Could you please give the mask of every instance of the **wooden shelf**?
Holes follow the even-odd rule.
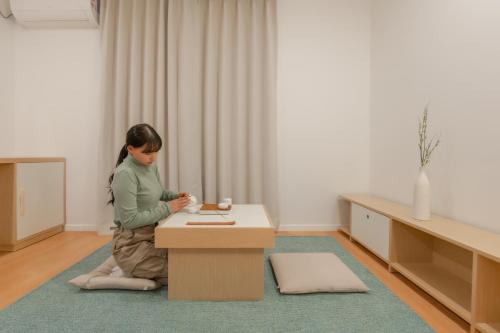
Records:
[[[391,267],[398,271],[453,311],[466,321],[471,322],[472,279],[473,253],[468,250],[397,221],[393,221],[392,225],[391,254]]]
[[[483,333],[500,333],[500,323],[479,323],[476,325],[476,329]]]
[[[350,202],[355,203],[373,211],[405,224],[426,233],[447,241],[468,250],[476,252],[500,263],[500,234],[492,232],[453,220],[448,218],[433,214],[429,220],[425,221],[416,220],[412,216],[412,211],[411,207],[375,196],[363,194],[346,194],[341,197]]]
[[[471,302],[472,284],[464,280],[443,268],[433,263],[393,263],[392,268],[396,270],[455,312],[466,321],[471,322]]]
[[[429,220],[423,221],[412,218],[412,210],[410,206],[397,203],[377,196],[366,194],[347,194],[340,196],[352,206],[356,204],[391,219],[389,247],[389,267],[399,272],[420,287],[472,325],[471,331],[485,333],[500,333],[500,273],[500,234],[469,225],[444,217],[433,214]]]
[[[489,333],[491,332],[500,333],[500,287],[499,283],[500,279],[500,263],[494,261],[479,254],[476,259],[476,303],[476,326],[477,329],[484,333]]]

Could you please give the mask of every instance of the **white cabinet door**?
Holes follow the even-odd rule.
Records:
[[[17,163],[17,241],[27,237],[55,226],[64,224],[64,162],[48,162],[44,163]]]
[[[366,220],[367,209],[355,204],[351,204],[351,233],[354,238],[362,242],[366,245],[366,243],[369,238],[369,227]]]
[[[390,219],[382,215],[355,204],[351,204],[351,233],[353,237],[364,245],[369,249],[384,259],[389,261],[389,243]]]

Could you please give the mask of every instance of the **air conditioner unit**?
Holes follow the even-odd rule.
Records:
[[[12,12],[17,22],[26,27],[31,28],[97,28],[99,20],[99,4],[100,0],[10,0]]]

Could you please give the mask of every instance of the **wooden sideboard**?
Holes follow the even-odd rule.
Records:
[[[350,205],[349,223],[342,226],[340,230],[387,262],[389,270],[398,272],[427,292],[470,324],[472,333],[500,333],[500,234],[495,233],[452,220],[441,216],[434,215],[427,221],[417,220],[411,217],[411,207],[370,195],[345,194],[340,197]]]
[[[62,158],[0,158],[0,251],[15,251],[46,238],[63,231],[66,218],[66,160]]]

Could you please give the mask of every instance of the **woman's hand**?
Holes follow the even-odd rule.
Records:
[[[185,192],[181,192],[177,195],[179,195],[179,198],[184,197],[189,197],[189,194]]]
[[[182,209],[187,206],[190,202],[190,200],[189,196],[183,196],[176,199],[172,200],[168,202],[170,206],[171,212],[172,213],[174,213]]]

